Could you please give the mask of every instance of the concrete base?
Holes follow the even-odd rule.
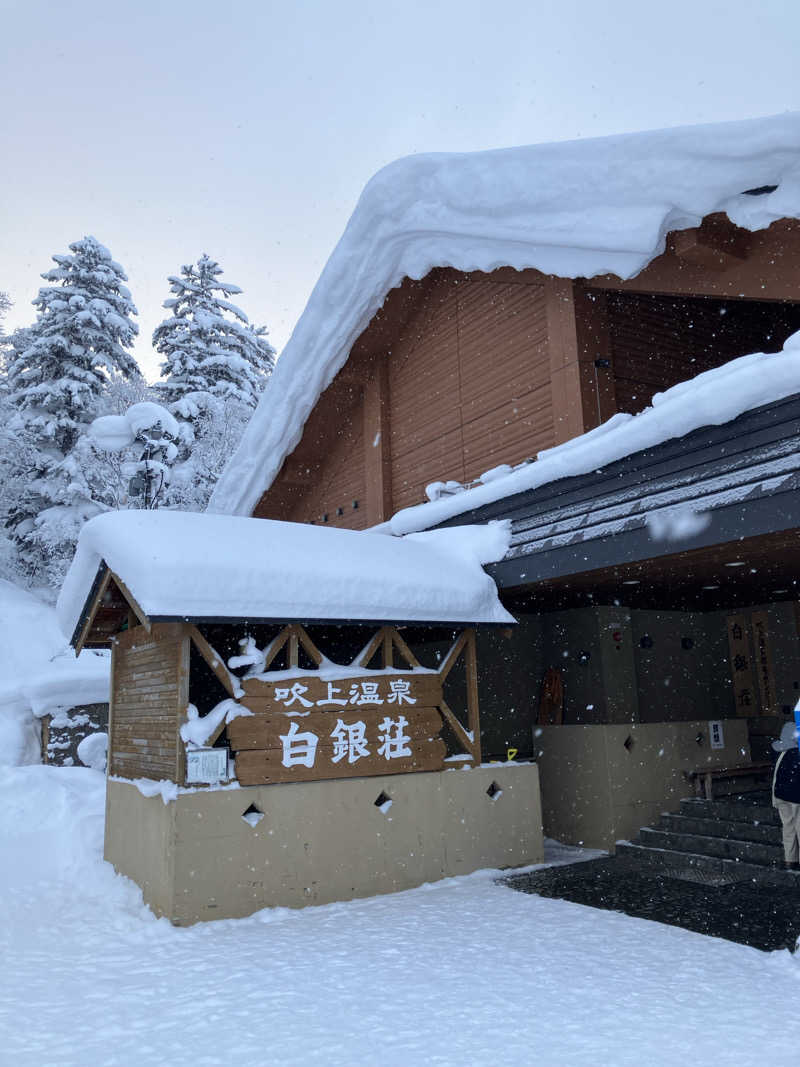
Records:
[[[536,742],[541,779],[544,828],[546,835],[568,844],[612,850],[617,840],[633,838],[643,826],[652,825],[662,812],[676,809],[681,799],[693,794],[685,773],[703,767],[730,767],[750,762],[747,719],[728,719],[723,722],[725,748],[711,750],[708,721],[544,726]]]
[[[427,882],[484,868],[503,868],[541,862],[543,853],[538,771],[535,764],[496,764],[473,769],[182,793],[165,805],[160,796],[144,797],[132,783],[110,779],[107,784],[105,858],[142,887],[145,902],[158,914],[181,926],[208,919],[241,917],[268,906],[298,907],[403,890]],[[242,817],[252,804],[264,814],[254,827]],[[384,811],[374,803],[384,793],[392,803]],[[500,788],[491,798],[487,792],[494,783]]]

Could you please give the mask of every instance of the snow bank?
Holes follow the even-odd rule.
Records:
[[[483,484],[400,511],[392,517],[389,527],[394,534],[403,535],[428,528],[469,511],[564,478],[591,472],[629,455],[706,426],[724,424],[746,411],[800,392],[800,332],[788,338],[781,353],[745,355],[676,385],[652,398],[652,406],[637,415],[617,414],[601,426],[554,448],[539,453],[536,462],[520,466],[510,473]]]
[[[209,512],[249,514],[299,440],[308,415],[347,358],[352,345],[381,306],[388,292],[407,277],[419,280],[439,265],[487,272],[502,266],[533,268],[564,277],[590,277],[611,272],[624,279],[635,276],[663,250],[666,232],[696,226],[710,212],[725,211],[734,223],[754,231],[781,217],[800,217],[800,112],[760,119],[467,154],[430,154],[405,158],[381,170],[367,185],[299,320],[237,450],[222,474],[209,505]],[[742,195],[745,190],[777,184],[776,192],[758,197]]]
[[[228,618],[294,620],[341,619],[470,623],[515,621],[500,604],[494,583],[482,570],[481,563],[504,556],[511,538],[508,523],[468,528],[460,533],[437,532],[413,539],[268,520],[163,511],[106,512],[88,522],[81,531],[76,554],[63,585],[57,609],[63,633],[72,637],[102,560],[123,581],[149,618]]]
[[[84,652],[76,659],[59,628],[55,612],[32,595],[8,582],[0,580],[0,766],[39,762],[41,757],[39,728],[36,717],[86,704],[108,702],[110,659],[107,653]]]

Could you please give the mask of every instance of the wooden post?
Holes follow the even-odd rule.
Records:
[[[467,633],[467,637],[465,649],[465,662],[467,690],[468,728],[473,738],[473,755],[476,765],[481,764],[481,748],[479,710],[479,699],[477,665],[476,640],[475,629],[470,629]]]
[[[363,409],[365,475],[366,489],[366,514],[368,526],[387,521],[392,515],[391,463],[388,371],[386,357],[377,357],[372,376],[367,382],[364,390]]]
[[[106,777],[114,773],[112,769],[112,758],[114,750],[115,736],[115,719],[114,710],[116,683],[117,639],[113,637],[111,639],[110,674],[107,735],[108,733],[106,764]]]
[[[190,626],[183,626],[177,662],[178,680],[178,688],[176,734],[176,783],[181,786],[186,786],[186,758],[185,747],[180,734],[180,728],[183,723],[190,698],[190,655],[191,647]]]
[[[440,705],[440,711],[458,740],[472,757],[474,763],[478,765],[481,761],[480,732],[478,705],[477,662],[475,650],[475,630],[464,630],[449,651],[439,670],[439,675],[443,686],[449,673],[463,653],[466,676],[468,715],[468,729],[463,727],[443,698]]]
[[[585,430],[589,430],[611,418],[617,411],[615,379],[611,342],[608,325],[607,293],[588,289],[576,284],[573,288],[578,353],[581,369],[580,379]]]
[[[582,338],[578,334],[578,311],[585,312],[585,300],[576,300],[576,286],[571,280],[549,277],[545,281],[545,296],[550,358],[550,373],[554,434],[554,446],[578,436],[598,424],[598,386],[592,346],[586,343],[586,330],[582,329]],[[604,398],[603,408],[608,411],[608,401]],[[604,394],[608,391],[607,381],[604,385]]]
[[[299,643],[297,633],[295,628],[293,625],[289,627],[288,667],[290,668],[297,668],[299,665]]]

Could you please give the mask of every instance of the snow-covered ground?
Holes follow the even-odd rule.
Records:
[[[106,1065],[120,1067],[299,1064],[350,1065],[559,1065],[671,1065],[687,1063],[796,1065],[800,1043],[800,961],[786,952],[769,954],[669,927],[568,903],[526,895],[495,885],[490,871],[398,894],[298,911],[266,910],[248,919],[177,929],[144,910],[137,888],[101,861],[104,778],[92,769],[31,766],[8,769],[0,782],[0,1064],[18,1067]],[[572,858],[561,849],[553,858]]]

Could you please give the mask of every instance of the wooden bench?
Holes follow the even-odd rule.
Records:
[[[753,791],[770,787],[773,764],[769,762],[764,762],[725,768],[704,768],[689,772],[687,776],[694,786],[695,796],[702,799],[714,800],[715,786],[724,783],[730,784],[734,779],[741,779],[745,781],[732,790],[727,790],[725,794]]]

